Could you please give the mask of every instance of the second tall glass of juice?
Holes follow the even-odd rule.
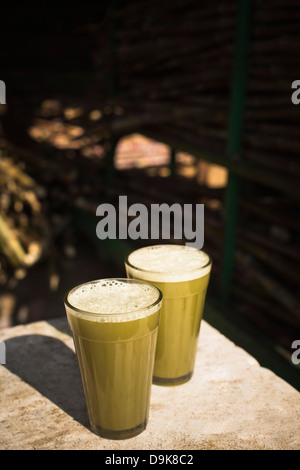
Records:
[[[153,378],[153,383],[161,385],[177,385],[186,382],[192,377],[195,361],[200,327],[211,268],[211,259],[206,253],[195,248],[181,245],[156,245],[139,249],[131,253],[125,261],[127,276],[131,278],[146,280],[154,284],[162,291],[163,295],[160,324],[158,332]]]

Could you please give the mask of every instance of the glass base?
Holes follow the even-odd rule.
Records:
[[[187,374],[183,376],[175,378],[165,378],[154,376],[153,377],[153,381],[152,379],[153,384],[164,386],[174,386],[182,384],[190,380],[193,374],[193,371],[192,371]]]
[[[144,422],[137,426],[136,427],[124,430],[111,430],[103,428],[93,423],[91,423],[91,427],[93,432],[99,436],[103,438],[114,440],[119,440],[131,438],[139,434],[145,430],[147,425],[147,420],[144,421]]]

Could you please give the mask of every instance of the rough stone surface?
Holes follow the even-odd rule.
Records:
[[[153,385],[149,422],[146,430],[138,436],[127,440],[115,441],[101,438],[90,432],[80,377],[72,340],[65,318],[47,322],[43,321],[1,330],[0,337],[6,347],[6,365],[0,365],[0,448],[5,450],[12,449],[82,449],[133,450],[137,449],[154,450],[235,449],[300,449],[300,393],[269,370],[261,367],[254,358],[234,344],[203,320],[202,324],[194,376],[188,383],[175,387],[162,387]]]

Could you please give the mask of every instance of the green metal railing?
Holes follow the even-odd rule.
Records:
[[[246,88],[249,39],[251,11],[251,1],[238,0],[235,41],[232,67],[231,90],[226,151],[226,157],[232,162],[240,157],[242,140]],[[220,293],[222,301],[227,303],[230,294],[230,290],[234,261],[235,242],[240,184],[240,177],[229,170],[228,183],[226,191],[225,214],[225,233],[223,257],[223,261],[221,275]]]

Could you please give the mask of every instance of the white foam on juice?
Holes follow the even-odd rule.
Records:
[[[131,253],[128,258],[127,268],[130,274],[134,277],[152,282],[179,282],[192,280],[202,277],[210,272],[211,268],[211,264],[209,256],[203,251],[195,248],[183,245],[156,245],[139,249]]]
[[[158,310],[157,302],[160,297],[160,291],[155,287],[150,284],[134,281],[128,282],[120,280],[110,279],[93,281],[74,288],[67,296],[67,300],[69,304],[80,311],[75,313],[80,316],[85,316],[92,313],[93,320],[116,322],[137,319],[151,314]]]

